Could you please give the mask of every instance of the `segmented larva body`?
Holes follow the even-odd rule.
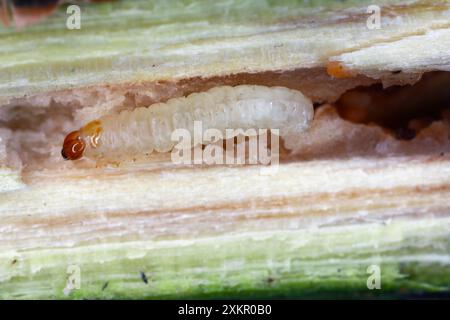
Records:
[[[156,103],[147,108],[138,108],[131,111],[124,111],[115,115],[107,115],[68,135],[64,143],[62,154],[67,159],[79,159],[83,153],[88,158],[113,158],[120,154],[130,155],[154,152],[169,152],[177,142],[171,140],[172,132],[177,129],[186,129],[193,135],[194,121],[201,121],[203,131],[212,128],[225,132],[226,129],[279,129],[281,136],[298,134],[310,127],[314,113],[312,102],[299,91],[281,87],[269,87],[253,85],[241,85],[236,87],[222,86],[213,88],[205,92],[195,93],[185,97],[171,99],[164,103]]]

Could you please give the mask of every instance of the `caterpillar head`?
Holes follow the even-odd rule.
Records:
[[[99,121],[92,121],[85,126],[81,129],[70,133],[66,136],[61,153],[62,157],[66,160],[76,160],[81,158],[85,150],[88,145],[93,148],[97,148],[102,130],[101,125]]]
[[[86,145],[85,141],[81,134],[79,130],[71,132],[67,135],[64,141],[63,146],[61,153],[62,157],[66,160],[76,160],[82,157],[83,153],[85,149]]]

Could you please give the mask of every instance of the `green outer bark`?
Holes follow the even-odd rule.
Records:
[[[109,243],[83,247],[67,248],[49,248],[21,253],[26,265],[21,264],[20,260],[13,263],[2,254],[2,277],[11,277],[0,283],[0,298],[89,298],[124,298],[128,299],[151,298],[325,298],[378,298],[409,297],[422,294],[440,293],[448,294],[450,281],[449,255],[450,239],[450,218],[399,219],[389,222],[368,223],[320,228],[316,230],[275,231],[227,235],[207,238],[142,242]],[[80,266],[82,286],[66,295],[64,291],[68,277],[67,268],[70,264]],[[381,266],[381,290],[371,290],[367,289],[367,268],[373,264]],[[148,280],[147,284],[141,279],[141,272],[145,273]]]
[[[333,20],[335,10],[356,6],[358,12],[364,12],[372,1],[288,0],[232,0],[213,1],[203,0],[156,0],[152,1],[121,1],[81,7],[81,30],[67,30],[66,25],[67,15],[64,7],[47,21],[21,30],[0,28],[0,100],[13,96],[21,96],[46,91],[106,83],[110,84],[146,80],[164,80],[182,77],[212,75],[242,71],[244,65],[251,72],[290,67],[307,62],[303,56],[294,53],[304,47],[307,53],[326,51],[319,43],[316,49],[302,43],[302,33],[283,38],[283,32],[318,27]],[[341,41],[335,44],[330,37],[330,46],[344,47],[352,44]],[[382,0],[378,4],[394,4],[404,2],[399,0]],[[229,66],[218,68],[216,64],[223,64],[224,59],[230,62]],[[262,55],[261,60],[253,59],[254,55]],[[256,43],[247,43],[250,38]],[[275,41],[279,42],[274,49],[273,45]],[[248,61],[239,62],[247,57]]]

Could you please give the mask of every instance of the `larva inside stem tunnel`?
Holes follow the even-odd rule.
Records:
[[[62,155],[65,159],[72,160],[80,159],[83,155],[90,158],[115,160],[121,153],[132,154],[148,154],[153,151],[162,152],[167,152],[171,150],[176,142],[172,138],[172,131],[179,129],[186,129],[193,134],[195,121],[201,121],[204,129],[216,129],[222,132],[228,129],[279,129],[281,136],[300,134],[309,128],[313,119],[314,112],[313,103],[299,91],[281,87],[269,87],[257,85],[242,85],[234,87],[226,86],[215,87],[205,92],[193,93],[186,97],[171,99],[164,103],[154,104],[147,108],[140,108],[130,111],[124,111],[119,114],[110,114],[88,124],[79,130],[71,133],[67,136],[63,144]]]
[[[450,1],[412,0],[313,0],[218,0],[12,1],[0,0],[0,18],[11,24],[0,31],[0,299],[217,299],[419,298],[449,297],[450,288],[450,37]],[[170,138],[178,128],[196,137],[196,121],[202,123],[203,140],[188,138],[189,161],[174,162],[178,141]],[[264,141],[264,132],[280,132],[267,144],[265,161],[250,162],[252,141]],[[42,6],[46,19],[32,22],[23,9]],[[204,137],[216,128],[222,138],[213,141]],[[234,145],[236,152],[226,160],[227,142]],[[79,19],[65,9],[79,5]],[[225,161],[211,162],[214,149]],[[245,157],[236,156],[239,145],[245,147]],[[274,150],[278,150],[278,162],[271,161]]]

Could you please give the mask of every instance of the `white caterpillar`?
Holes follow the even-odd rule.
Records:
[[[71,133],[65,139],[62,152],[63,158],[72,160],[79,159],[83,154],[90,158],[112,158],[119,153],[134,154],[150,153],[154,150],[158,152],[169,152],[178,141],[171,141],[171,134],[174,130],[182,128],[189,130],[192,134],[194,127],[194,121],[201,121],[203,130],[214,128],[223,132],[227,129],[279,129],[281,136],[300,134],[310,127],[314,113],[312,102],[299,91],[281,87],[271,87],[252,85],[241,85],[234,87],[226,86],[216,87],[204,92],[191,94],[186,97],[170,99],[165,103],[156,103],[147,108],[138,108],[132,111],[124,111],[117,115],[107,115],[95,121],[91,122],[79,130]]]

